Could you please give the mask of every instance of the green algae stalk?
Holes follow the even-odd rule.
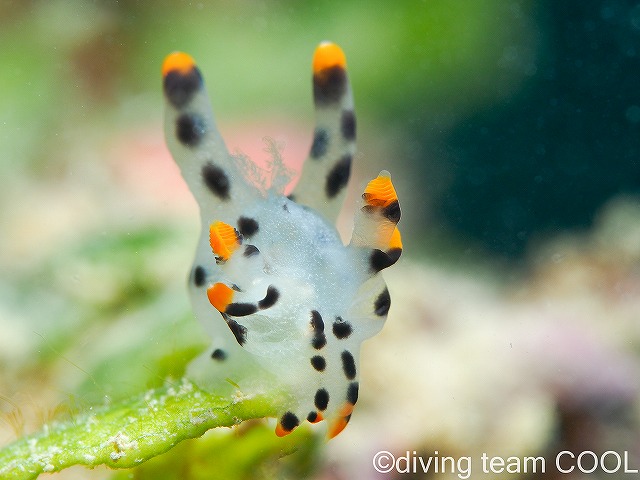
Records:
[[[74,465],[92,467],[103,465],[118,469],[134,467],[157,455],[164,453],[183,440],[199,437],[211,428],[232,426],[248,419],[274,416],[285,396],[274,394],[243,396],[239,395],[233,398],[220,397],[204,392],[185,379],[178,384],[150,390],[141,395],[116,404],[92,409],[64,422],[54,422],[45,425],[41,431],[22,438],[0,450],[0,478],[7,480],[21,480],[32,479],[45,472],[57,472]]]

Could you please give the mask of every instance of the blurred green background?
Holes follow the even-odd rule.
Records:
[[[433,411],[478,409],[475,422],[428,426],[428,419],[411,417],[414,431],[379,440],[390,424],[373,436],[387,449],[449,448],[452,453],[511,443],[485,434],[501,430],[492,423],[512,393],[535,385],[535,400],[514,417],[538,426],[530,442],[523,440],[519,451],[544,453],[567,441],[562,428],[602,421],[600,397],[615,397],[615,417],[637,440],[638,299],[640,237],[636,195],[640,187],[640,5],[627,1],[560,2],[431,0],[422,2],[288,1],[0,1],[0,407],[4,414],[0,442],[6,443],[65,411],[127,396],[182,374],[185,365],[204,344],[190,311],[184,286],[198,230],[196,207],[163,145],[160,65],[166,53],[182,49],[195,57],[205,77],[218,123],[230,149],[265,157],[263,137],[272,136],[282,145],[285,161],[304,157],[311,142],[313,123],[310,65],[313,48],[325,38],[340,44],[346,53],[359,122],[354,192],[383,167],[391,171],[402,203],[405,252],[400,274],[388,276],[395,307],[388,322],[409,322],[427,337],[452,347],[435,355],[427,341],[415,345],[418,364],[433,362],[450,375],[427,382],[432,387],[453,376],[468,388],[466,405],[432,404]],[[499,363],[489,365],[497,377],[479,379],[491,408],[479,401],[469,377],[478,377],[466,341],[476,346],[478,357],[494,356],[497,346],[532,337],[557,340],[520,350],[527,367],[498,375]],[[371,440],[351,462],[334,451],[318,469],[327,478],[370,477]],[[574,352],[558,361],[572,381],[561,386],[543,374],[526,383],[536,356],[550,353]],[[582,385],[582,365],[593,365],[617,379],[592,396],[566,385]],[[400,365],[409,361],[400,329],[381,343]],[[416,397],[398,400],[421,406],[432,393],[400,383],[391,388],[413,390]],[[502,401],[489,402],[496,378],[519,378],[504,388]],[[368,423],[354,437],[362,440],[375,423],[375,401],[371,398]],[[387,385],[372,375],[369,389],[379,393]],[[381,404],[389,416],[399,405]],[[382,377],[400,378],[391,366]],[[498,356],[513,368],[520,362]]]

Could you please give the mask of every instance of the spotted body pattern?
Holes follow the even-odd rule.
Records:
[[[343,245],[334,225],[348,183],[355,146],[356,125],[345,57],[339,46],[325,41],[316,48],[313,60],[313,85],[316,120],[313,144],[293,195],[283,196],[287,176],[281,171],[273,172],[272,187],[264,192],[246,179],[241,161],[229,154],[214,122],[201,74],[190,55],[177,52],[166,57],[162,68],[166,105],[165,130],[168,146],[199,206],[203,229],[189,283],[194,313],[213,337],[212,348],[198,361],[223,378],[244,379],[239,370],[262,372],[294,394],[290,407],[279,415],[275,433],[281,436],[290,432],[306,419],[313,423],[327,419],[329,438],[338,434],[347,424],[358,398],[359,349],[362,341],[376,334],[382,327],[390,306],[390,295],[379,271],[394,264],[403,250],[397,224],[401,216],[398,200],[388,172],[384,171],[367,185],[354,221],[354,231],[349,245]]]

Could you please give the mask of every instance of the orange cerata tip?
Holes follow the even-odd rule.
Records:
[[[391,181],[390,174],[386,171],[382,171],[377,178],[370,181],[367,186],[363,194],[363,198],[368,205],[385,207],[397,200],[397,194]]]
[[[278,423],[276,426],[275,431],[276,436],[281,437],[283,437],[291,433],[291,431],[289,431],[285,430],[279,422]]]
[[[346,70],[346,58],[342,49],[337,44],[326,41],[319,44],[314,53],[313,60],[313,70],[314,74],[319,72],[325,69],[338,66]]]
[[[312,423],[316,423],[320,422],[324,420],[323,414],[320,412],[315,412],[315,418],[313,419],[309,419],[309,422]]]
[[[345,402],[340,408],[338,412],[338,417],[331,421],[328,429],[327,434],[328,440],[333,438],[343,431],[349,422],[350,418],[354,408],[354,404],[350,402]]]
[[[345,429],[349,421],[347,417],[339,417],[332,421],[328,429],[327,434],[328,439],[332,439],[335,437]]]
[[[188,74],[195,66],[195,60],[189,55],[182,52],[173,52],[164,59],[162,66],[162,76],[165,77],[172,71],[176,71],[182,74]]]
[[[232,226],[220,221],[210,224],[210,245],[214,254],[224,261],[228,260],[240,244],[239,235],[237,231]]]
[[[224,312],[226,308],[232,301],[234,295],[234,291],[229,287],[221,283],[217,283],[207,289],[207,296],[212,306],[221,312]]]
[[[402,244],[401,235],[399,230],[396,226],[389,242],[389,249],[402,249]]]

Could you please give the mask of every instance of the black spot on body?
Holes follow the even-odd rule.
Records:
[[[374,313],[379,316],[386,316],[390,308],[391,300],[389,292],[386,287],[378,296],[374,303]]]
[[[314,400],[314,404],[318,410],[323,411],[327,408],[329,400],[329,394],[327,390],[323,388],[316,390]]]
[[[326,342],[326,337],[324,333],[318,333],[320,334],[315,334],[313,338],[311,343],[314,349],[319,350],[326,346],[327,340]]]
[[[247,331],[246,327],[245,327],[234,320],[229,318],[225,316],[226,322],[232,332],[238,343],[241,347],[246,341]]]
[[[165,95],[168,100],[175,108],[180,109],[189,104],[195,93],[203,87],[203,82],[201,74],[196,66],[186,74],[184,74],[176,70],[171,71],[165,76],[163,84]]]
[[[356,377],[356,368],[355,361],[353,355],[348,351],[346,350],[342,352],[341,356],[343,368],[343,371],[347,379],[352,380]]]
[[[195,114],[188,114],[186,113],[179,116],[176,121],[176,136],[183,145],[190,147],[194,147],[198,145],[206,133],[207,128],[204,119]]]
[[[395,200],[386,207],[382,211],[384,217],[390,221],[397,224],[401,217],[401,211],[398,200]]]
[[[295,195],[293,194],[288,194],[286,198],[294,202],[295,202]]]
[[[326,337],[324,333],[324,322],[320,313],[316,310],[311,310],[311,316],[310,325],[314,333],[311,344],[317,350],[322,349],[326,344]]]
[[[320,350],[324,348],[324,347],[327,343],[327,336],[323,333],[316,333],[311,340],[311,346],[317,350]]]
[[[347,154],[338,161],[329,172],[326,178],[325,188],[325,192],[328,198],[332,198],[341,192],[343,188],[347,185],[350,175],[352,159],[351,155]]]
[[[394,264],[397,259],[396,257],[395,261],[389,254],[382,251],[378,249],[373,249],[369,259],[370,264],[370,268],[373,273],[376,273]],[[397,250],[398,249],[394,249],[390,251]]]
[[[349,322],[342,319],[343,318],[338,316],[333,324],[333,332],[337,339],[345,339],[349,337],[352,332],[352,326]]]
[[[252,303],[230,303],[226,308],[224,313],[231,316],[240,317],[247,316],[256,313],[258,309],[256,305]]]
[[[259,228],[259,224],[255,219],[247,217],[241,216],[238,220],[238,229],[243,236],[248,238],[258,232]]]
[[[311,360],[311,364],[315,370],[321,372],[325,370],[326,366],[326,361],[324,357],[319,355],[318,355],[311,357],[310,362]]]
[[[205,269],[201,266],[196,266],[193,271],[193,282],[196,287],[200,287],[204,285],[206,278],[206,273]]]
[[[316,422],[318,418],[318,413],[315,411],[313,411],[308,414],[307,419],[310,423],[312,423]]]
[[[224,361],[227,357],[227,353],[223,350],[219,348],[217,348],[212,352],[211,357],[213,359],[217,361]]]
[[[347,85],[347,78],[346,71],[340,66],[329,67],[314,74],[313,79],[313,84],[314,100],[317,105],[327,105],[338,102],[342,98],[345,93]]]
[[[328,148],[329,140],[329,134],[325,129],[319,128],[314,131],[314,137],[310,153],[310,157],[313,159],[318,159],[322,157],[326,154]]]
[[[259,309],[266,309],[274,305],[277,301],[279,297],[279,292],[273,285],[269,285],[265,297],[259,301],[258,305]]]
[[[280,424],[285,431],[290,432],[299,425],[299,420],[297,416],[292,412],[288,411],[282,416],[280,420]]]
[[[358,382],[351,382],[348,387],[346,396],[346,400],[353,405],[357,404],[358,396],[359,386]]]
[[[259,254],[259,250],[258,249],[255,245],[247,244],[245,247],[243,254],[246,257],[251,257]]]
[[[343,137],[347,140],[351,141],[355,139],[356,135],[356,121],[355,116],[353,111],[349,110],[342,111],[341,122],[341,132]]]
[[[316,310],[312,310],[311,313],[311,317],[310,324],[313,330],[316,334],[324,332],[324,323],[321,314]]]
[[[202,176],[205,184],[210,191],[217,197],[222,200],[229,200],[230,183],[228,178],[223,169],[213,163],[209,162],[202,167]]]

